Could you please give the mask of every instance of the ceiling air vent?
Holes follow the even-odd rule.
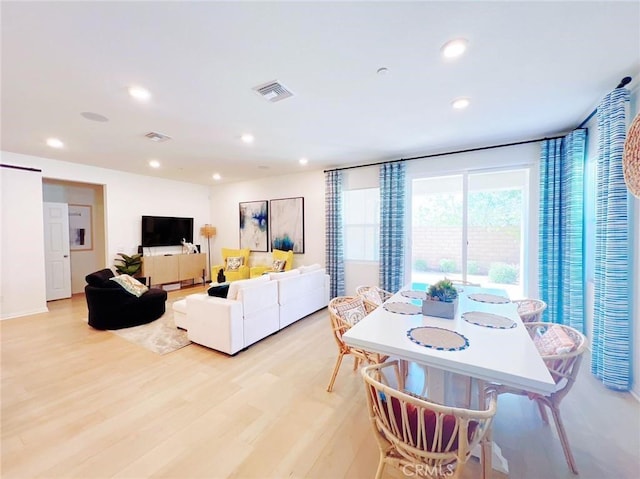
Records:
[[[293,96],[293,93],[289,90],[283,85],[276,80],[263,84],[253,88],[255,91],[266,99],[271,102],[276,102]]]
[[[150,132],[146,134],[145,133],[145,137],[155,142],[163,142],[171,139],[172,138],[168,136],[157,132]]]

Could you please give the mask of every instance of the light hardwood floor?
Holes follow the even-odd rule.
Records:
[[[49,303],[50,313],[1,321],[1,478],[373,478],[376,469],[378,453],[366,415],[365,398],[361,379],[347,359],[339,373],[333,394],[325,390],[337,355],[325,309],[250,347],[233,358],[194,344],[161,357],[108,332],[94,330],[86,324],[86,305],[82,294],[71,299]],[[588,362],[562,408],[581,478],[640,478],[640,405],[631,395],[607,390],[591,376]],[[554,428],[543,424],[533,403],[522,397],[500,397],[493,436],[509,462],[511,479],[574,478],[568,469]],[[199,287],[170,293],[170,301],[203,289]],[[399,479],[403,474],[389,471],[384,477]],[[471,468],[467,477],[476,477],[478,468]]]

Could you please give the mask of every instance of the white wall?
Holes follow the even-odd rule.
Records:
[[[2,151],[2,163],[25,167],[42,169],[42,178],[46,178],[104,185],[105,197],[105,220],[106,242],[105,255],[100,262],[100,267],[111,267],[118,252],[135,253],[141,240],[141,215],[152,215],[194,217],[194,242],[197,237],[200,226],[210,222],[209,186],[199,185],[126,173],[118,171]],[[31,208],[23,212],[24,191],[11,190],[12,197],[5,199],[5,189],[3,183],[3,202],[1,206],[3,216],[12,214],[16,205],[26,218],[39,225],[37,233],[24,236],[24,231],[13,229],[3,228],[2,241],[12,248],[28,239],[30,249],[44,255],[42,216],[42,182],[38,181],[38,193],[33,192],[33,197],[37,197],[40,205],[38,213]],[[42,265],[42,271],[37,270],[29,275],[29,289],[37,289],[45,285],[44,260],[37,262]],[[15,295],[9,297],[5,294],[4,301],[15,301]],[[5,259],[3,255],[2,270],[5,270]],[[46,303],[41,301],[41,308],[46,308]],[[8,254],[12,255],[13,251],[8,249]]]
[[[211,253],[214,265],[221,262],[221,247],[235,248],[239,247],[239,203],[244,202],[296,197],[304,197],[304,232],[305,254],[294,254],[294,267],[316,263],[325,266],[325,211],[324,174],[321,170],[276,177],[269,177],[257,180],[215,186],[211,188],[211,207],[212,215],[211,222],[217,229],[217,236],[211,240]],[[251,252],[249,266],[271,264],[271,253]]]
[[[0,167],[1,202],[0,215],[0,246],[1,252],[0,275],[0,319],[4,319],[47,311],[46,299],[42,189],[42,176],[40,172]],[[9,164],[3,157],[2,163]]]

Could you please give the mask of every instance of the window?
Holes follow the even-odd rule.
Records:
[[[344,254],[346,260],[367,261],[379,261],[379,241],[380,207],[379,188],[360,189],[344,191],[343,199],[344,243]]]

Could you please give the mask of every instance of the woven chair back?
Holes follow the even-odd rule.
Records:
[[[424,398],[398,390],[390,384],[402,384],[397,360],[381,364],[369,366],[362,369],[370,418],[382,456],[381,460],[389,463],[396,467],[423,465],[428,478],[430,470],[435,477],[440,474],[457,477],[461,472],[470,455],[472,449],[487,436],[496,412],[496,392],[489,389],[486,402],[488,406],[483,410],[474,410],[444,406],[431,402]],[[389,376],[394,377],[390,383]]]
[[[540,322],[542,314],[547,307],[547,305],[544,301],[537,299],[521,299],[512,301],[517,305],[519,315],[523,323],[536,322]]]
[[[574,328],[564,325],[555,325],[560,327],[571,339],[575,345],[570,351],[565,353],[552,355],[546,354],[541,355],[544,362],[557,385],[557,390],[552,394],[558,399],[566,395],[576,380],[582,359],[583,354],[586,349],[587,344],[586,337]],[[545,329],[549,327],[550,323],[535,322],[533,323],[526,323],[525,326],[532,338]]]

